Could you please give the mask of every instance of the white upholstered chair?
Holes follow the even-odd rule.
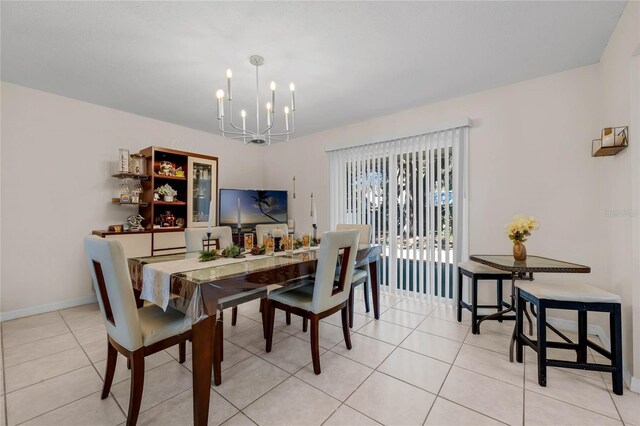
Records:
[[[266,347],[266,352],[270,352],[272,348],[275,308],[298,315],[311,322],[311,351],[314,370],[315,374],[321,374],[319,350],[319,320],[341,310],[343,331],[346,347],[351,350],[350,330],[348,324],[348,299],[351,286],[350,277],[352,276],[358,247],[358,230],[329,232],[323,234],[319,251],[319,257],[315,277],[292,288],[285,287],[271,292],[268,297],[267,305],[268,311],[268,327]],[[339,281],[334,284],[334,279],[341,250],[343,250]]]
[[[370,288],[370,284],[368,266],[363,266],[354,269],[352,280],[352,289],[349,296],[349,323],[350,327],[353,327],[354,314],[354,299],[353,292],[356,286],[364,284],[364,299],[366,312],[370,312],[369,294]],[[349,230],[357,230],[360,232],[359,237],[359,244],[370,244],[372,239],[372,229],[371,225],[365,224],[336,224],[336,231]]]
[[[192,252],[201,251],[203,248],[203,241],[206,237],[207,232],[207,228],[186,228],[185,232],[186,252]],[[216,248],[222,251],[233,244],[232,233],[231,227],[227,226],[217,226],[211,228],[211,239],[217,239],[219,242],[219,247]]]
[[[263,244],[263,235],[266,233],[271,233],[275,230],[281,230],[284,236],[288,234],[288,228],[287,224],[279,223],[273,223],[271,224],[258,224],[255,229],[257,245],[260,246]]]
[[[115,371],[117,354],[119,352],[129,359],[131,367],[131,386],[127,420],[127,425],[135,425],[139,414],[143,390],[145,365],[144,357],[175,345],[179,345],[179,361],[184,363],[186,352],[186,341],[191,339],[190,321],[181,313],[170,308],[165,311],[154,305],[138,308],[131,283],[127,262],[121,244],[117,241],[91,236],[84,239],[85,251],[103,320],[107,331],[108,347],[105,378],[101,398],[108,398]]]

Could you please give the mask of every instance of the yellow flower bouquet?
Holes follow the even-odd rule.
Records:
[[[505,227],[508,237],[514,243],[513,254],[515,260],[520,261],[526,260],[526,249],[523,243],[524,243],[531,234],[533,230],[537,229],[540,226],[535,217],[526,217],[522,215],[517,215],[512,218],[511,222],[507,223]]]

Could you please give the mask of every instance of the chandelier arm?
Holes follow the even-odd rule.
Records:
[[[290,130],[289,132],[273,133],[270,134],[273,136],[288,136],[292,134],[292,133]]]
[[[274,118],[274,111],[272,110],[271,112],[267,112],[267,114],[271,114],[271,124],[259,134],[263,135],[269,131],[270,131],[273,126],[275,121]]]
[[[230,100],[228,100],[229,116],[229,122],[231,126],[235,129],[244,133],[247,133],[246,130],[239,128],[233,123],[233,112],[232,101]]]
[[[227,135],[233,135],[242,136],[246,136],[246,134],[244,133],[234,132],[226,130],[223,130],[221,127],[220,130],[221,131],[223,136],[228,137]]]

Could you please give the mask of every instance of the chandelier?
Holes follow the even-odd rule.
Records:
[[[250,143],[260,145],[270,145],[272,141],[288,141],[290,136],[295,132],[295,87],[293,83],[289,85],[291,105],[283,107],[285,132],[272,132],[275,119],[275,95],[276,85],[273,80],[270,85],[271,101],[266,103],[266,125],[261,125],[260,114],[259,77],[259,67],[264,64],[264,58],[258,55],[252,55],[249,62],[256,67],[256,102],[255,129],[248,130],[246,123],[247,113],[243,108],[240,113],[242,123],[240,128],[233,122],[233,101],[231,83],[232,73],[229,68],[226,73],[227,81],[227,89],[226,98],[228,105],[228,123],[233,130],[225,130],[225,111],[224,107],[225,93],[223,89],[216,92],[217,101],[217,114],[219,129],[223,136],[233,139],[243,140],[245,144]]]

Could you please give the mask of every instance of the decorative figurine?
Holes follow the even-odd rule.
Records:
[[[133,231],[142,230],[144,230],[144,227],[142,226],[142,222],[144,219],[144,217],[138,214],[139,215],[134,215],[127,217],[127,222],[129,225],[129,229]]]

